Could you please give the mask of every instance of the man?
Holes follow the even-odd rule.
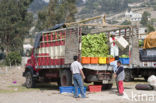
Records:
[[[81,97],[84,98],[86,98],[86,96],[84,92],[84,87],[83,83],[82,78],[85,79],[85,76],[82,70],[83,68],[81,64],[77,61],[79,59],[77,58],[79,57],[75,56],[73,57],[74,61],[71,65],[71,69],[73,76],[74,85],[75,91],[74,97],[76,98],[80,97],[78,95],[78,88],[80,88]]]
[[[114,67],[113,68],[114,74],[117,70],[117,63],[119,59],[119,56],[115,56],[115,61],[111,62],[110,65]]]
[[[118,56],[119,56],[119,49],[117,45],[115,44],[116,36],[115,38],[115,34],[114,31],[111,35],[110,39],[109,37],[110,45],[111,49],[110,47],[110,53],[113,57]]]
[[[118,68],[117,66],[117,71],[114,75],[115,78],[117,79],[118,85],[119,96],[122,96],[124,91],[123,83],[124,77],[125,79],[125,74],[124,69],[121,65],[121,63],[119,60],[117,63]]]
[[[115,61],[114,61],[109,64],[114,67],[113,68],[114,73],[118,72],[117,71],[117,63],[119,59],[119,56],[115,56]],[[115,78],[117,89],[118,90],[118,85],[117,78]],[[118,92],[119,92],[120,91],[118,91]]]

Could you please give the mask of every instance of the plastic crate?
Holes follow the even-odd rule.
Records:
[[[97,57],[91,57],[91,64],[98,64],[99,58]]]
[[[106,57],[99,57],[99,64],[106,64]]]
[[[88,88],[84,87],[84,92],[86,95],[86,91],[87,89]],[[78,96],[80,93],[80,88],[78,88]],[[73,95],[75,92],[75,88],[73,88]]]
[[[60,88],[59,86],[60,93],[72,93],[74,88],[73,86],[61,86]]]
[[[90,85],[89,88],[89,92],[101,92],[102,88],[102,85]]]
[[[114,61],[115,61],[115,60],[114,56],[113,58],[111,57],[107,57],[106,59],[106,63],[109,64]]]
[[[90,64],[91,60],[91,58],[89,57],[82,57],[81,59],[81,63],[84,64]]]
[[[122,64],[129,64],[129,58],[119,58],[119,60],[120,60]]]

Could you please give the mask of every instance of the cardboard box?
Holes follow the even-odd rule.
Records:
[[[119,36],[121,37],[117,37],[115,41],[116,45],[122,50],[126,48],[129,44],[123,37],[124,36]]]

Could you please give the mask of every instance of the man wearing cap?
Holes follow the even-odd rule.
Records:
[[[113,57],[118,56],[119,56],[119,49],[115,42],[116,39],[114,31],[111,35],[110,39],[109,37],[110,45],[110,53]]]

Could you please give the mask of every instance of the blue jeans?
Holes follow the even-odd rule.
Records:
[[[74,84],[75,92],[74,97],[78,97],[78,88],[80,88],[81,97],[84,98],[86,97],[84,91],[84,87],[82,79],[81,74],[74,74],[73,76]]]

